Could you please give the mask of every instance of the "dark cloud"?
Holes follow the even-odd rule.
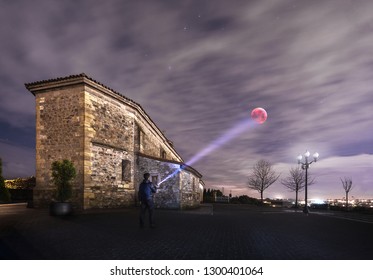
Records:
[[[227,28],[232,28],[232,25],[234,21],[233,18],[229,17],[215,17],[217,18],[212,18],[204,22],[202,27],[205,32],[209,32],[220,31],[224,30]]]
[[[83,72],[141,104],[151,117],[173,142],[186,161],[248,116],[254,107],[264,107],[269,115],[264,125],[248,129],[193,165],[203,174],[207,186],[223,186],[236,192],[244,191],[249,170],[257,160],[264,158],[274,163],[279,172],[285,175],[290,167],[296,164],[295,157],[307,149],[320,152],[320,161],[311,168],[318,179],[310,195],[326,197],[342,194],[339,177],[345,174],[357,179],[361,196],[373,196],[369,190],[373,181],[367,174],[373,153],[371,126],[373,121],[371,82],[373,78],[371,47],[373,42],[371,12],[373,5],[370,1],[341,1],[337,0],[315,1],[275,0],[261,1],[100,1],[92,5],[91,1],[39,1],[2,1],[0,12],[1,23],[0,100],[1,149],[8,148],[6,176],[13,176],[12,162],[24,153],[32,157],[34,118],[34,97],[24,88],[23,83],[75,74]],[[290,194],[276,183],[267,195]],[[34,171],[31,163],[29,167],[17,167],[26,176]]]

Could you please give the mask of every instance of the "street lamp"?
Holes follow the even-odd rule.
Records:
[[[298,158],[298,164],[301,164],[302,169],[305,170],[305,204],[303,212],[306,214],[310,213],[309,212],[308,209],[308,205],[307,200],[308,202],[307,196],[307,192],[308,176],[307,171],[310,165],[314,162],[316,162],[319,156],[319,155],[316,151],[313,155],[313,160],[309,162],[310,152],[307,150],[304,155],[305,160],[306,161],[302,162],[302,155],[298,155],[297,160]]]

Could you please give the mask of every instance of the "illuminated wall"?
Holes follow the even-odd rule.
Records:
[[[184,162],[172,145],[142,108],[140,105],[92,79],[84,74],[26,84],[27,89],[35,95],[36,107],[36,184],[34,191],[34,206],[41,207],[48,205],[53,198],[54,187],[51,181],[50,165],[56,160],[68,159],[73,162],[77,170],[77,176],[73,183],[74,195],[72,201],[76,208],[107,208],[131,206],[136,204],[138,184],[142,181],[144,171],[159,175],[159,179],[176,165],[180,166]],[[191,184],[199,185],[201,175],[190,167],[176,176],[180,179],[170,179],[160,190],[155,199],[157,207],[172,208],[194,207],[200,205],[193,200],[199,201],[198,195],[191,194]]]
[[[154,198],[155,206],[159,208],[172,208],[177,209],[194,208],[199,206],[201,201],[200,180],[201,175],[194,169],[176,162],[172,162],[160,159],[156,159],[145,155],[140,155],[138,159],[139,161],[138,169],[139,177],[146,172],[150,172],[150,178],[154,183],[160,183]],[[160,182],[165,178],[169,178],[161,183]]]

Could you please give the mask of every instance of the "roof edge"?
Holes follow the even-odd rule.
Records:
[[[94,86],[102,92],[110,95],[114,98],[121,99],[129,103],[133,107],[141,114],[142,114],[158,133],[161,137],[161,138],[165,139],[164,143],[172,150],[182,159],[182,158],[173,146],[170,141],[158,127],[148,114],[145,111],[140,104],[127,97],[107,86],[101,83],[84,73],[73,75],[45,80],[38,81],[24,84],[27,90],[29,90],[34,96],[39,91],[58,87],[71,85],[80,84],[80,83],[89,85]]]

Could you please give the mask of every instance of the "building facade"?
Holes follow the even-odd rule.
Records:
[[[170,175],[170,178],[159,185],[158,191],[154,198],[157,207],[179,209],[198,206],[201,200],[203,184],[201,180],[202,175],[191,167],[185,165],[182,159],[173,146],[139,104],[83,74],[30,83],[24,85],[35,96],[36,104],[36,186],[34,190],[34,207],[45,207],[52,201],[55,189],[51,180],[51,165],[53,161],[67,159],[72,161],[77,171],[77,175],[73,183],[73,195],[72,202],[75,207],[83,209],[124,207],[136,205],[138,186],[143,178],[143,173],[150,172],[153,183],[158,183]]]

